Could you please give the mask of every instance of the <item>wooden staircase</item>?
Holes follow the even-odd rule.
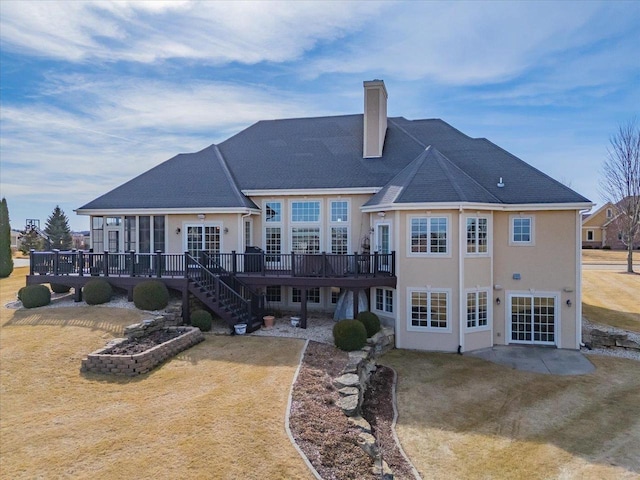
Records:
[[[247,332],[252,332],[262,327],[262,318],[265,314],[264,305],[264,297],[254,291],[231,273],[225,270],[217,263],[213,257],[203,252],[200,259],[187,255],[186,271],[189,291],[226,322],[232,329],[237,324],[247,324]]]

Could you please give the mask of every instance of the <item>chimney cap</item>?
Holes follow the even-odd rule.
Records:
[[[382,87],[383,90],[385,94],[385,97],[388,97],[388,95],[384,81],[384,80],[379,79],[375,79],[370,81],[365,81],[364,80],[363,85],[365,89],[367,88]]]

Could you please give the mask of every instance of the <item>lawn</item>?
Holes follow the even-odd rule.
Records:
[[[617,250],[587,249],[582,249],[582,263],[585,264],[593,263],[598,264],[622,264],[626,265],[628,255],[627,251]],[[633,256],[634,264],[640,262],[640,251],[635,250]]]
[[[640,275],[610,270],[587,270],[583,269],[582,304],[584,316],[593,323],[610,325],[616,327],[637,332],[640,332]]]
[[[402,445],[423,478],[446,479],[596,479],[600,480],[638,478],[640,473],[640,364],[634,360],[604,357],[589,357],[598,368],[593,374],[563,377],[516,371],[472,357],[394,350],[382,358],[382,363],[396,369],[399,377],[398,390],[399,417],[397,431]]]
[[[24,285],[25,268],[20,268],[10,278],[0,280],[0,436],[0,469],[4,478],[228,478],[309,479],[313,477],[285,434],[284,421],[289,390],[304,341],[292,339],[208,336],[205,342],[185,351],[149,374],[132,379],[79,374],[80,362],[84,355],[104,345],[107,340],[121,335],[124,326],[140,320],[146,315],[136,310],[94,307],[44,308],[29,310],[7,310],[2,305],[14,299],[17,288]]]

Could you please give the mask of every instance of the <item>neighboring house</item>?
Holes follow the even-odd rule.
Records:
[[[606,247],[617,250],[626,250],[627,247],[622,238],[620,222],[623,214],[618,214],[618,207],[610,202],[608,202],[592,213],[585,216],[582,221],[582,243],[583,247],[592,248],[602,248]],[[640,233],[635,240],[634,245],[634,249],[640,247]]]
[[[18,251],[20,249],[21,243],[20,236],[21,232],[18,230],[11,229],[10,236],[11,245],[11,249],[14,251]]]
[[[364,115],[353,115],[261,121],[221,143],[190,154],[180,154],[79,208],[76,213],[91,216],[91,240],[94,251],[124,252],[219,253],[264,251],[263,265],[253,265],[262,275],[244,275],[242,280],[265,292],[271,307],[290,311],[305,307],[332,310],[342,291],[355,285],[335,276],[316,279],[283,274],[296,268],[283,264],[305,254],[329,254],[333,260],[321,268],[337,271],[336,258],[352,254],[344,272],[353,272],[352,260],[362,262],[358,254],[379,253],[381,260],[374,271],[388,273],[356,284],[367,291],[370,309],[395,328],[397,348],[463,352],[499,344],[532,344],[578,349],[581,337],[581,211],[593,206],[590,201],[484,138],[470,138],[440,119],[416,120],[387,116],[387,92],[383,81],[364,82]],[[248,257],[232,256],[245,266],[233,266],[244,273],[253,270]]]

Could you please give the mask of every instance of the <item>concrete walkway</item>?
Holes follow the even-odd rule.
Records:
[[[548,347],[522,346],[495,346],[490,348],[467,353],[467,355],[483,359],[518,370],[547,374],[562,375],[578,375],[590,373],[595,371],[595,367],[580,351],[560,349]]]

